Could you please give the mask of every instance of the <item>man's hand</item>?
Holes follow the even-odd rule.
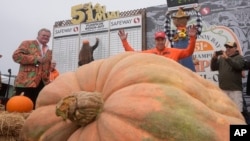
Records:
[[[174,12],[175,11],[171,11],[167,10],[165,14],[165,15],[169,15],[168,16],[173,14]]]
[[[121,40],[126,40],[128,35],[128,33],[125,33],[124,29],[120,29],[118,33],[119,36]]]
[[[194,4],[193,6],[194,10],[199,11],[200,9],[200,5],[198,4]]]
[[[49,61],[44,57],[39,57],[38,60],[39,64],[43,64]]]
[[[228,56],[225,51],[224,51],[222,55],[221,56],[226,59],[228,58]]]
[[[43,62],[43,57],[39,57],[37,61],[38,61],[38,64],[43,64],[44,60]]]
[[[216,55],[216,51],[215,51],[212,56],[212,59],[217,59],[219,57]]]

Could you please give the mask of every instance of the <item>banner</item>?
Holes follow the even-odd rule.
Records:
[[[184,7],[184,9],[193,8],[194,5],[197,4],[198,4],[198,0],[167,0],[168,11],[178,10],[179,7]]]

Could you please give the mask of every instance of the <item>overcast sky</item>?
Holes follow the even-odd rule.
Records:
[[[36,39],[38,30],[44,27],[49,29],[53,32],[53,26],[56,21],[68,20],[71,19],[71,7],[76,5],[91,2],[93,6],[98,3],[102,5],[106,6],[106,11],[125,11],[154,6],[166,4],[166,0],[91,0],[87,1],[81,0],[1,0],[0,5],[0,16],[1,20],[0,27],[0,52],[3,56],[0,60],[0,71],[4,74],[8,74],[8,69],[12,69],[12,74],[15,75],[17,74],[19,68],[19,64],[15,63],[12,59],[13,52],[20,44],[24,40]],[[49,44],[51,47],[52,37]]]

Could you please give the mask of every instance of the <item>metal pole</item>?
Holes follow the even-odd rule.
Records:
[[[8,69],[9,76],[8,85],[7,86],[5,98],[8,98],[9,96],[9,91],[10,83],[11,73],[11,69]]]

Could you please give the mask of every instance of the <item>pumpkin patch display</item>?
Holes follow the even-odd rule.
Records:
[[[6,106],[6,110],[9,112],[29,112],[33,110],[33,107],[34,105],[31,99],[23,95],[25,94],[23,92],[21,95],[17,95],[10,98],[7,103]]]
[[[38,97],[36,108],[29,116],[25,122],[21,132],[22,136],[28,141],[114,141],[141,141],[145,140],[156,141],[229,141],[229,124],[246,124],[243,117],[235,104],[212,82],[205,79],[174,61],[164,57],[152,54],[131,52],[125,52],[109,58],[95,61],[80,67],[74,72],[69,72],[62,74],[54,81],[43,88]]]

